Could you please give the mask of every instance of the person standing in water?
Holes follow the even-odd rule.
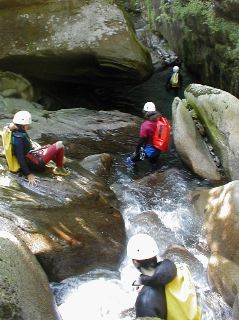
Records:
[[[162,150],[167,150],[169,144],[170,134],[170,126],[166,118],[161,115],[156,109],[154,102],[147,102],[144,106],[143,111],[145,119],[141,125],[140,130],[138,143],[135,151],[133,155],[127,158],[127,165],[133,168],[137,161],[148,159],[151,167],[152,172],[156,170],[158,166],[158,160]],[[155,143],[157,138],[163,140],[165,146],[161,147]],[[165,127],[167,130],[167,134],[165,134]],[[161,139],[161,134],[165,138]],[[159,129],[157,135],[157,129]]]
[[[180,95],[180,91],[182,87],[182,78],[181,74],[180,69],[178,66],[174,66],[172,70],[169,74],[167,78],[166,86],[166,90],[171,90],[173,93],[175,97]]]

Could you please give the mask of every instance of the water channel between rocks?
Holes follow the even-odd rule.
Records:
[[[232,319],[231,310],[217,293],[210,289],[206,273],[208,253],[208,249],[203,235],[201,218],[195,213],[189,198],[190,191],[199,186],[213,187],[207,181],[197,178],[184,167],[172,146],[169,152],[162,155],[160,159],[160,170],[155,174],[149,174],[147,163],[140,164],[137,172],[129,172],[125,165],[126,154],[119,153],[114,155],[113,173],[110,183],[111,187],[121,202],[121,210],[125,223],[127,238],[136,233],[141,232],[152,235],[156,240],[160,249],[161,257],[168,247],[175,244],[183,246],[192,254],[192,258],[188,258],[186,262],[190,269],[197,288],[199,302],[203,311],[203,320],[227,320]],[[63,320],[89,319],[102,320],[131,320],[135,318],[133,307],[137,292],[131,285],[138,275],[128,258],[125,255],[118,271],[97,269],[85,274],[72,278],[66,279],[60,283],[52,283],[51,285]],[[164,88],[167,71],[155,73],[148,81],[129,92],[127,96],[131,101],[132,110],[121,110],[128,113],[139,114],[146,100],[155,102],[161,112],[171,119],[171,105],[173,98]],[[184,74],[184,88],[192,80],[189,75]]]

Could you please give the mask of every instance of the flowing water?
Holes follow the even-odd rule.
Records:
[[[121,203],[121,210],[125,223],[127,237],[140,232],[152,235],[158,243],[161,256],[170,245],[176,244],[183,246],[193,255],[186,258],[186,262],[190,269],[197,288],[199,302],[203,311],[203,320],[216,320],[231,319],[231,310],[223,301],[219,295],[211,290],[208,284],[206,273],[207,261],[207,247],[201,231],[202,227],[202,221],[194,212],[188,196],[191,190],[199,186],[208,186],[208,182],[196,178],[182,166],[173,149],[170,153],[161,159],[161,167],[158,172],[144,177],[147,167],[146,163],[138,165],[140,170],[136,173],[126,170],[123,160],[126,155],[116,155],[114,165],[114,175],[112,179],[111,187],[117,195]],[[66,279],[60,283],[52,284],[57,303],[63,320],[87,319],[110,320],[126,319],[130,320],[135,318],[133,306],[138,291],[132,287],[132,282],[139,277],[130,260],[125,256],[117,272],[108,270],[97,269],[77,277]],[[160,183],[155,182],[159,177]]]
[[[166,249],[175,244],[187,249],[187,254],[178,255],[171,251],[171,257],[177,262],[183,261],[187,263],[191,272],[196,285],[199,303],[203,311],[203,320],[221,320],[232,319],[231,310],[225,303],[220,296],[209,287],[206,270],[209,252],[202,230],[202,220],[194,211],[189,197],[190,193],[194,188],[202,186],[207,187],[212,187],[208,181],[197,178],[183,166],[173,147],[160,157],[160,168],[154,175],[148,172],[149,167],[146,161],[139,164],[138,171],[133,172],[127,169],[125,165],[126,154],[116,154],[114,160],[114,171],[110,183],[112,189],[116,194],[121,204],[121,210],[125,223],[127,238],[137,233],[142,232],[152,235],[158,243],[160,250],[160,255],[163,256]],[[134,304],[138,291],[132,287],[132,282],[139,276],[136,270],[125,254],[118,271],[97,269],[77,277],[66,279],[60,283],[51,284],[63,320],[89,319],[102,320],[117,320],[121,319],[130,320],[135,318],[134,309]],[[129,113],[136,109],[139,113],[145,101],[154,101],[163,113],[171,118],[171,105],[173,97],[164,90],[163,85],[166,75],[166,71],[157,73],[148,81],[144,85],[140,86],[129,92],[127,97],[133,101],[134,109],[128,110]],[[185,77],[188,82],[190,78]]]

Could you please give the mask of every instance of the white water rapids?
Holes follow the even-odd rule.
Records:
[[[121,203],[121,210],[125,223],[127,238],[139,232],[147,233],[154,237],[158,244],[161,256],[169,246],[175,244],[185,247],[192,255],[185,258],[191,272],[197,288],[198,300],[203,312],[202,320],[227,320],[232,319],[231,310],[217,293],[210,288],[206,272],[207,265],[206,244],[202,232],[202,221],[193,210],[189,197],[190,191],[199,186],[207,184],[207,182],[198,180],[179,164],[176,158],[164,162],[162,158],[162,165],[157,177],[153,174],[141,179],[126,170],[122,160],[115,161],[115,174],[111,186]],[[66,279],[60,283],[51,284],[63,320],[78,320],[82,319],[107,320],[130,320],[135,319],[134,304],[137,294],[136,287],[132,287],[132,283],[138,276],[138,272],[132,265],[131,261],[125,256],[118,271],[114,271],[98,269],[77,277]],[[182,261],[182,257],[177,258]]]

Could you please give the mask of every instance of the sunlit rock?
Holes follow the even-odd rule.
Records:
[[[209,151],[206,144],[199,133],[191,116],[189,112],[186,107],[186,103],[178,98],[175,98],[173,104],[172,108],[173,124],[173,130],[174,144],[177,151],[180,157],[187,166],[194,172],[198,175],[204,178],[212,180],[220,180],[220,175]]]
[[[50,280],[55,281],[88,271],[97,266],[112,267],[116,266],[119,262],[123,249],[125,238],[124,223],[118,208],[118,202],[113,192],[96,176],[78,165],[74,164],[70,169],[71,175],[67,177],[59,177],[52,174],[52,168],[48,168],[44,174],[36,174],[40,180],[38,186],[29,186],[28,182],[22,177],[8,173],[7,176],[10,181],[9,185],[0,187],[2,203],[0,215],[5,217],[7,208],[7,216],[16,226],[22,230],[22,238],[31,250],[38,258]]]
[[[27,319],[32,320],[39,319],[60,320],[60,317],[57,312],[56,307],[52,293],[49,288],[47,278],[41,267],[34,256],[22,241],[13,233],[3,230],[7,224],[3,225],[1,223],[0,238],[0,244],[1,248],[0,253],[0,269],[1,279],[0,286],[1,290],[0,301],[0,319]]]
[[[213,146],[220,159],[226,174],[231,180],[239,179],[239,156],[238,152],[239,148],[239,128],[238,124],[239,118],[239,100],[234,96],[227,92],[211,87],[198,84],[190,84],[185,91],[185,96],[188,104],[193,107],[204,126],[206,131]]]
[[[216,252],[239,265],[239,193],[239,179],[219,187],[213,188],[207,191],[204,189],[200,200],[200,191],[194,195],[194,203],[204,217],[205,221],[205,230],[208,243],[212,252]]]
[[[107,179],[109,177],[112,166],[113,159],[111,155],[110,154],[102,153],[104,154],[92,155],[85,158],[80,162],[81,166],[87,170],[88,170],[94,174],[95,174],[100,177]]]
[[[236,264],[222,256],[216,253],[214,253],[209,260],[208,269],[208,273],[211,278],[216,289],[222,296],[227,303],[232,306],[237,295],[239,290],[239,265]]]
[[[149,77],[152,72],[152,63],[148,51],[138,42],[130,22],[114,2],[100,0],[80,1],[62,1],[57,0],[51,1],[10,1],[0,0],[1,11],[0,32],[1,40],[0,69],[22,73],[24,76],[48,81],[67,82],[91,84],[101,82],[110,85],[114,81],[132,82],[137,83]]]

